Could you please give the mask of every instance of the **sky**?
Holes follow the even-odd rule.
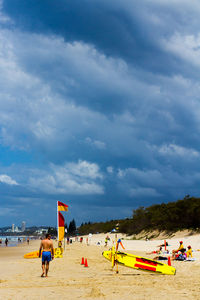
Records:
[[[200,54],[200,33],[199,29],[200,5],[199,0],[72,0],[0,0],[0,196],[0,226],[20,225],[22,221],[26,221],[27,226],[38,225],[56,226],[56,200],[69,204],[69,211],[64,213],[67,224],[74,218],[76,223],[102,221],[131,217],[133,210],[139,207],[182,199],[185,195],[200,196]]]

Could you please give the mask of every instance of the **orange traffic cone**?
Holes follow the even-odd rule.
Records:
[[[83,256],[82,258],[81,265],[85,265],[84,258]]]
[[[171,259],[169,255],[168,260],[168,265],[171,266]]]
[[[83,266],[88,267],[87,258],[85,260],[85,265]]]

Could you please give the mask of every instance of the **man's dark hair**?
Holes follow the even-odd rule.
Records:
[[[50,235],[48,232],[46,235],[46,237],[47,239]]]

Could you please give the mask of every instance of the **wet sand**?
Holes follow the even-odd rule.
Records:
[[[94,235],[89,241],[91,245],[86,245],[86,237],[83,243],[75,242],[66,246],[63,258],[58,258],[50,263],[49,278],[41,278],[41,259],[24,259],[23,255],[28,252],[38,250],[40,241],[31,241],[30,245],[24,244],[17,247],[4,248],[0,248],[0,299],[20,300],[25,299],[93,299],[117,300],[148,299],[200,299],[200,252],[195,250],[200,249],[200,235],[182,238],[185,247],[190,244],[194,250],[193,255],[197,260],[193,262],[183,262],[173,261],[172,264],[177,270],[176,276],[162,275],[146,272],[119,266],[119,275],[111,269],[111,263],[102,256],[102,252],[112,246],[113,235],[107,247],[104,247],[104,241],[105,235]],[[128,240],[122,240],[127,252],[151,258],[155,255],[147,255],[146,252],[153,251],[163,240],[146,241]],[[178,246],[179,237],[169,240],[170,250]],[[87,258],[89,267],[87,268],[81,265],[82,257]]]

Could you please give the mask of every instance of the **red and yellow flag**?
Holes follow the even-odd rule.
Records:
[[[68,211],[68,205],[65,204],[59,201],[58,200],[57,206],[58,204],[58,211]]]
[[[65,221],[63,216],[59,211],[58,213],[58,241],[62,241],[64,239],[65,229]]]

